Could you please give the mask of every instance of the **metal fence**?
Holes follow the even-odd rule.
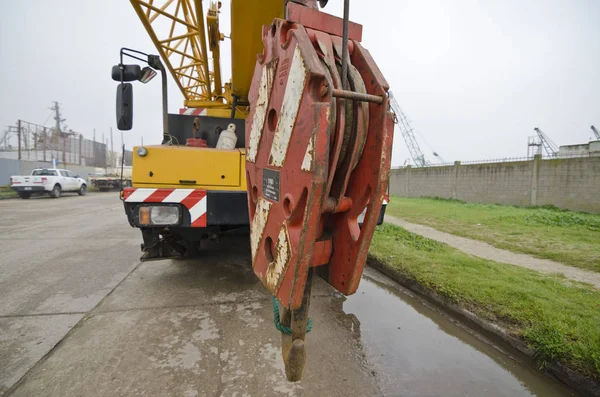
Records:
[[[500,163],[527,161],[532,161],[535,157],[505,157],[505,158],[459,161],[461,165],[477,164]],[[600,157],[600,152],[592,152],[587,154],[560,154],[556,156],[541,156],[540,159],[543,160],[564,159],[575,158],[579,158]],[[411,168],[420,168],[443,167],[454,166],[456,162],[447,162],[445,163],[428,163],[423,166],[410,165]],[[408,166],[395,166],[391,169],[402,169]]]
[[[84,138],[79,132],[63,132],[25,121],[19,120],[16,126],[9,126],[0,140],[0,157],[37,161],[51,161],[55,159],[62,163],[74,164],[98,167],[107,167],[107,144]]]

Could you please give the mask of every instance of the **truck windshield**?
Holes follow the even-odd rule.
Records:
[[[35,170],[32,172],[32,176],[57,176],[56,171],[52,170],[42,169],[40,170]]]

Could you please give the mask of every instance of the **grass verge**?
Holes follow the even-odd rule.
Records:
[[[409,232],[400,227],[385,224],[377,228],[372,241],[370,254],[406,277],[435,292],[453,303],[503,327],[512,335],[526,342],[536,353],[536,361],[542,368],[554,361],[558,361],[573,370],[589,378],[600,380],[600,292],[585,285],[567,281],[562,277],[544,275],[530,270],[473,257],[446,245]]]
[[[600,272],[600,214],[588,214],[541,207],[532,208],[466,203],[454,200],[432,199],[421,198],[417,199],[393,197],[385,212],[413,223],[424,224],[445,232],[487,242],[497,247],[557,261],[563,264]]]
[[[0,186],[0,199],[15,198],[19,197],[18,196],[16,192],[11,189],[7,186]]]

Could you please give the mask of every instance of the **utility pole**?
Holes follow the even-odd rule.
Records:
[[[47,140],[47,134],[46,127],[42,127],[44,128],[43,139],[43,161],[46,162],[46,158]]]
[[[93,157],[94,166],[97,166],[96,151],[96,131],[94,127],[93,132],[93,142],[92,146],[93,154],[92,153]]]
[[[108,138],[106,138],[105,145],[105,160],[104,158],[105,166],[105,173],[108,173],[107,170],[109,158],[108,153]],[[104,135],[103,136],[104,138]]]
[[[115,161],[114,157],[113,138],[113,131],[111,126],[110,129],[110,144],[111,156],[110,154],[111,167],[112,167],[116,166],[114,164]]]
[[[18,123],[18,159],[21,160],[21,121],[19,118]]]
[[[53,101],[54,105],[50,110],[54,111],[55,115],[54,114],[55,126],[55,132],[54,141],[55,139],[55,142],[62,132],[62,126],[61,128],[62,123],[67,120],[62,118],[60,110],[60,105],[58,101]]]
[[[104,133],[102,133],[101,142],[104,146],[104,159],[101,160],[104,162],[105,173],[106,175],[106,149]]]

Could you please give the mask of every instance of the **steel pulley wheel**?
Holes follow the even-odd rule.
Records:
[[[345,129],[340,156],[338,159],[337,167],[340,166],[345,158],[351,144],[356,141],[357,154],[350,167],[353,170],[361,156],[365,145],[368,128],[368,103],[350,100],[345,100]],[[366,88],[363,80],[357,69],[350,63],[348,65],[348,78],[350,90],[359,93],[366,94]],[[341,62],[336,62],[337,70],[341,77],[342,70]]]

